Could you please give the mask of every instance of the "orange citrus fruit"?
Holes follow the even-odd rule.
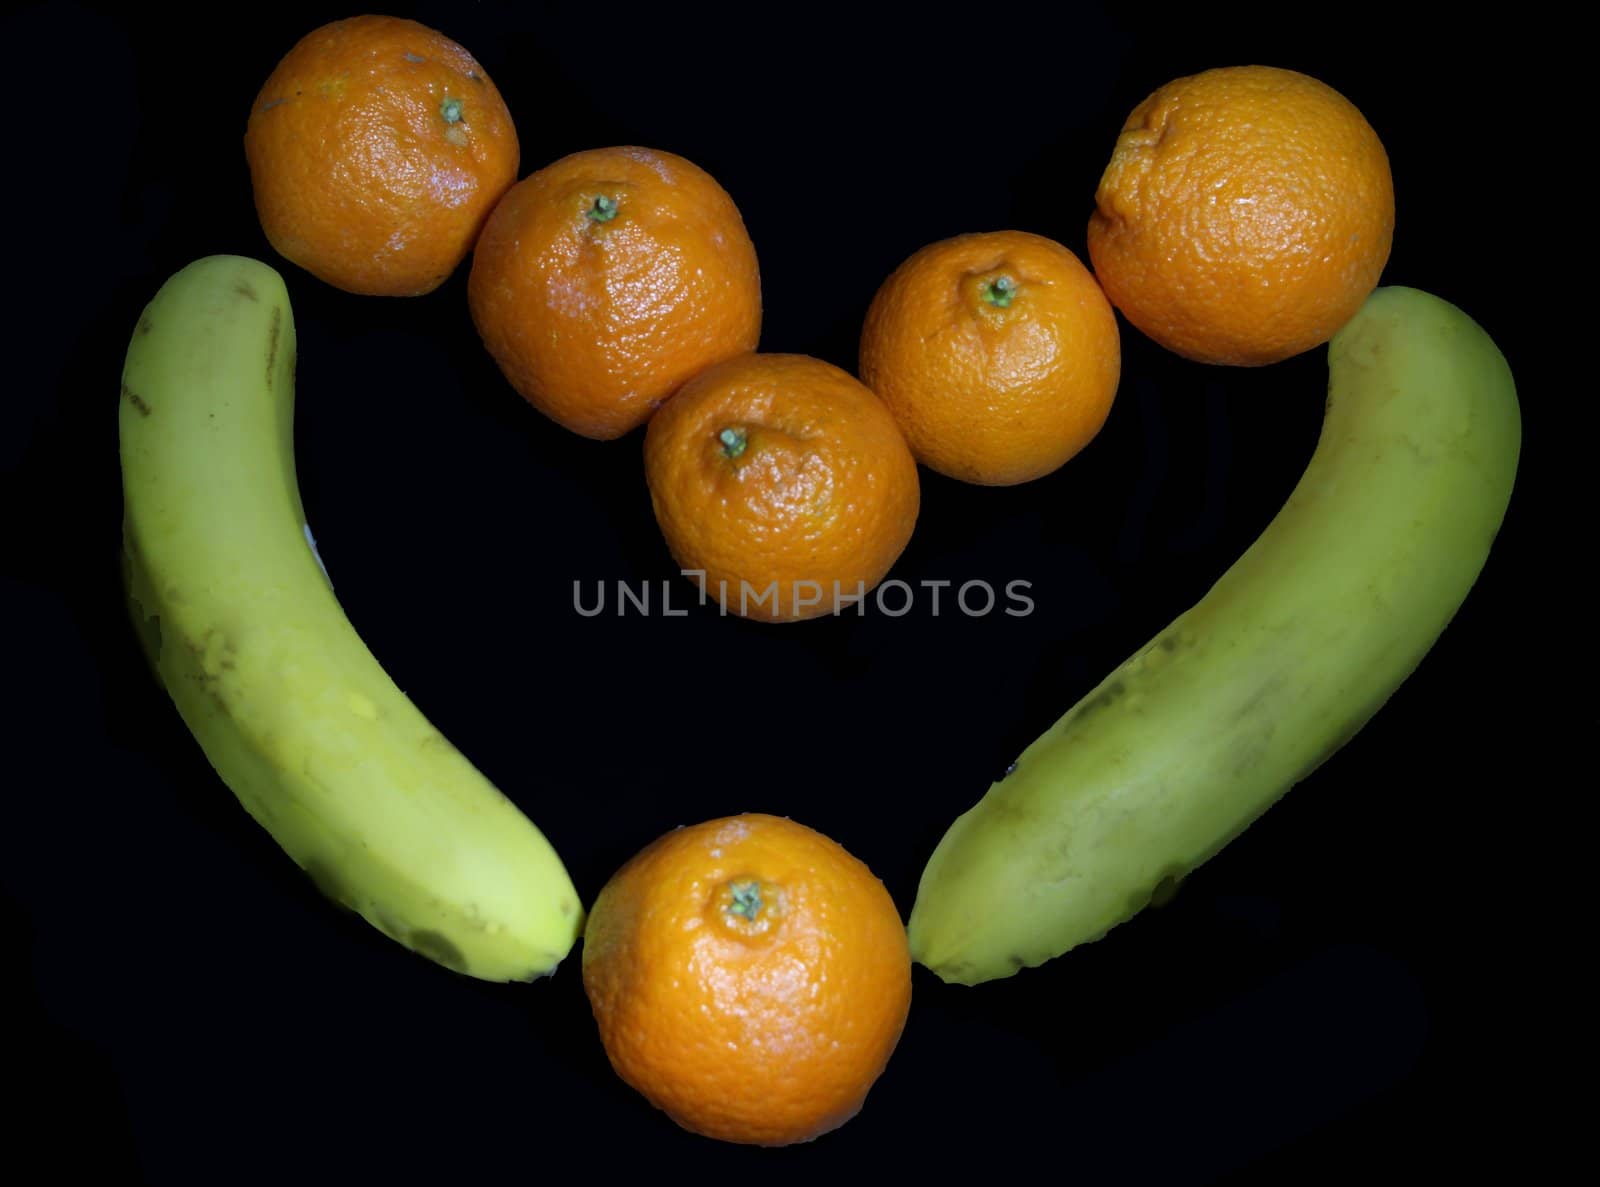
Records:
[[[1120,377],[1120,349],[1115,314],[1095,279],[1074,253],[1053,240],[1017,230],[956,236],[921,248],[883,283],[869,308],[860,343],[861,378],[891,407],[918,461],[947,476],[986,485],[1014,485],[1050,473],[1080,451],[1098,432],[1107,418]]]
[[[693,378],[650,421],[644,440],[645,471],[654,512],[673,557],[726,612],[775,621],[796,621],[846,608],[880,582],[910,540],[921,502],[916,463],[888,407],[854,377],[830,363],[797,354],[747,354],[716,365]]]
[[[472,56],[456,42],[414,21],[382,16],[361,16],[322,25],[295,45],[267,78],[251,109],[244,140],[257,210],[265,235],[278,253],[333,286],[355,293],[398,296],[424,294],[440,285],[466,256],[494,204],[516,179],[520,150],[511,117],[493,82]]]
[[[677,829],[654,841],[625,864],[600,891],[587,920],[582,957],[582,978],[606,1053],[619,1076],[686,1129],[708,1137],[749,1144],[780,1145],[813,1139],[855,1116],[899,1041],[911,1003],[911,966],[905,930],[893,899],[867,866],[830,838],[784,817],[746,813]]]
[[[761,325],[760,281],[756,253],[734,201],[708,173],[679,155],[644,148],[620,147],[577,152],[531,174],[506,193],[489,219],[475,250],[469,282],[470,312],[484,343],[514,388],[543,413],[574,432],[595,439],[617,438],[642,423],[690,377],[714,363],[756,349]]]
[[[1114,305],[1139,329],[1166,348],[1197,361],[1239,365],[1266,365],[1323,344],[1355,313],[1376,286],[1390,253],[1395,213],[1390,165],[1378,136],[1355,105],[1331,87],[1302,73],[1260,65],[1211,70],[1165,84],[1136,107],[1126,122],[1099,186],[1087,238],[1095,273]]]

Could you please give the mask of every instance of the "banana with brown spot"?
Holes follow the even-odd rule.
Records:
[[[491,981],[524,980],[550,973],[569,952],[584,923],[580,899],[557,852],[529,819],[433,727],[392,681],[359,637],[335,597],[306,528],[295,472],[293,444],[294,326],[287,291],[275,270],[248,257],[216,256],[197,260],[167,281],[142,315],[126,355],[120,414],[126,577],[133,616],[154,669],[213,766],[241,803],[323,890],[400,943],[446,967]]]
[[[1215,853],[1353,736],[1421,662],[1474,585],[1509,503],[1520,449],[1520,413],[1512,373],[1489,335],[1454,305],[1416,289],[1380,288],[1330,343],[1328,404],[1318,446],[1294,491],[1266,530],[1199,602],[1109,676],[1024,751],[1005,776],[949,828],[925,867],[908,926],[913,955],[945,980],[970,984],[1014,974],[1097,938],[1134,914]]]

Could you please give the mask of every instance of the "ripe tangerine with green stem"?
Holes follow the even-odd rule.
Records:
[[[976,484],[1009,485],[1033,480],[1054,471],[1087,446],[1107,420],[1120,378],[1120,344],[1114,312],[1091,273],[1067,247],[1044,237],[1016,230],[962,235],[927,245],[912,255],[887,278],[870,305],[860,340],[860,376],[891,408],[919,462],[943,474]]]
[[[534,172],[510,189],[490,216],[474,252],[468,288],[471,317],[486,347],[511,385],[537,409],[573,432],[595,439],[614,439],[639,426],[687,380],[711,365],[757,348],[762,313],[758,258],[733,198],[704,170],[677,154],[627,145],[575,153]]]
[[[785,817],[748,813],[675,829],[649,844],[615,873],[598,895],[587,920],[582,959],[583,981],[607,1056],[619,1075],[680,1125],[698,1134],[734,1142],[776,1146],[813,1139],[856,1116],[897,1045],[910,1010],[910,952],[902,919],[888,891],[865,864],[827,836]]]
[[[717,600],[726,612],[773,621],[796,621],[844,609],[877,586],[909,543],[920,506],[920,486],[914,459],[889,409],[853,376],[826,361],[795,354],[756,353],[730,359],[695,376],[651,419],[645,435],[644,462],[653,511],[674,559],[684,571],[699,574],[704,595]]]
[[[411,296],[431,292],[459,267],[499,198],[515,182],[521,156],[512,117],[488,74],[466,49],[442,34],[414,21],[372,14],[335,21],[313,30],[292,47],[264,82],[249,114],[244,141],[257,213],[268,240],[279,254],[337,288],[364,295]]]

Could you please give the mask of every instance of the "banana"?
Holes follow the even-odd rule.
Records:
[[[1520,448],[1520,409],[1510,368],[1488,335],[1457,307],[1416,289],[1379,288],[1328,345],[1329,393],[1319,444],[1291,496],[1263,533],[1201,600],[1102,681],[1021,754],[1011,771],[950,827],[924,868],[908,926],[913,956],[947,982],[974,984],[1013,974],[1101,936],[1215,853],[1353,736],[1414,670],[1461,605],[1485,563],[1511,497]]]
[[[324,891],[410,950],[461,973],[492,981],[531,979],[552,972],[574,944],[584,920],[580,900],[558,855],[540,831],[442,736],[390,679],[340,609],[305,522],[293,453],[295,330],[285,283],[270,266],[241,256],[212,256],[194,262],[169,279],[142,313],[126,355],[119,414],[127,591],[136,624],[155,671],[214,768],[245,808]]]

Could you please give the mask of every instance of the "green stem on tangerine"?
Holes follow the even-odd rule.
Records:
[[[721,430],[717,437],[722,444],[724,454],[730,459],[736,459],[741,456],[747,446],[747,433],[742,427],[729,427]]]
[[[459,122],[463,117],[462,112],[463,102],[457,98],[446,97],[441,104],[440,111],[442,117],[447,123],[452,124]]]
[[[587,213],[587,217],[596,222],[608,222],[616,216],[618,209],[618,202],[609,196],[601,195],[596,198],[591,208]]]
[[[748,920],[753,921],[762,909],[763,904],[759,884],[754,881],[744,881],[730,884],[730,890],[733,901],[730,911],[744,916]]]
[[[984,285],[981,291],[983,299],[988,303],[1000,308],[1005,308],[1011,303],[1017,290],[1016,282],[1008,275],[1003,275]]]

